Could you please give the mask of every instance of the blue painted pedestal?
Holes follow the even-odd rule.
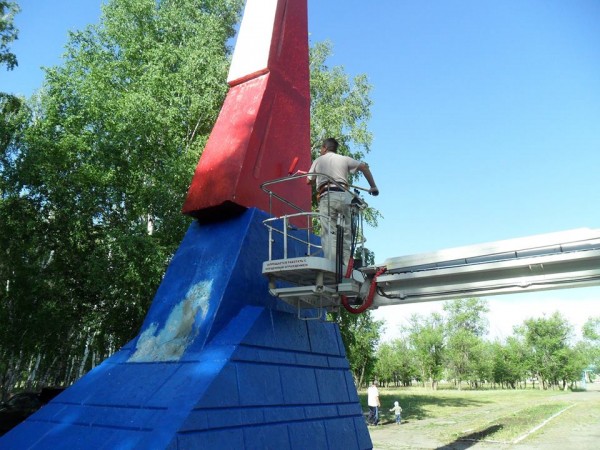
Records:
[[[267,232],[261,221],[268,217],[260,210],[250,209],[237,218],[212,224],[192,224],[168,269],[139,334],[136,338],[19,426],[0,439],[1,449],[278,449],[366,449],[372,447],[337,325],[320,321],[304,321],[296,318],[296,311],[268,294],[267,279],[261,275],[262,262],[267,259]],[[290,257],[303,255],[304,248],[290,249]]]

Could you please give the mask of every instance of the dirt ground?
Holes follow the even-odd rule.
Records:
[[[457,450],[470,449],[481,450],[485,449],[494,450],[506,449],[527,450],[600,450],[600,391],[600,384],[588,384],[586,392],[574,392],[560,398],[575,404],[562,414],[548,422],[538,430],[533,432],[518,443],[511,443],[463,441],[459,440],[448,444],[437,440],[433,433],[429,431],[438,419],[408,420],[399,426],[392,423],[369,428],[374,450],[414,449],[432,449]]]

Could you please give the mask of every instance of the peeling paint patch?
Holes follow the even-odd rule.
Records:
[[[205,318],[209,308],[209,302],[212,285],[212,281],[202,281],[192,286],[188,291],[184,299],[173,307],[162,329],[158,331],[158,325],[155,321],[146,330],[142,332],[136,346],[136,350],[127,362],[145,362],[178,361],[192,342],[198,333],[198,326],[194,327],[197,318],[200,324]]]

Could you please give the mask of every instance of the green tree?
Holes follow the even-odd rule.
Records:
[[[383,343],[377,348],[376,355],[376,361],[374,369],[374,373],[376,377],[382,385],[388,385],[394,381],[394,373],[398,365],[397,358],[391,343]]]
[[[484,315],[489,310],[485,301],[477,298],[470,298],[466,299],[459,299],[444,303],[443,309],[447,312],[446,327],[447,341],[445,357],[446,364],[450,377],[456,380],[459,389],[461,389],[461,382],[467,380],[478,382],[477,364],[483,355],[483,342],[481,338],[487,331],[487,320]]]
[[[392,342],[393,349],[396,355],[397,360],[396,377],[399,382],[404,386],[410,386],[413,380],[418,377],[419,373],[414,352],[410,347],[408,340],[409,339],[404,338],[400,339],[397,339]]]
[[[341,66],[330,68],[327,64],[327,60],[332,54],[333,45],[328,41],[313,44],[310,51],[311,119],[311,140],[313,147],[313,159],[318,156],[321,142],[324,138],[335,137],[340,144],[338,152],[360,160],[369,152],[372,141],[372,134],[368,129],[368,122],[371,116],[370,110],[372,103],[370,98],[371,86],[366,75],[362,74],[350,79]],[[365,218],[371,225],[376,226],[381,214],[373,208],[368,208],[365,214]]]
[[[582,328],[582,334],[584,339],[600,344],[600,317],[590,317],[585,323]]]
[[[584,341],[582,345],[585,352],[588,363],[588,376],[592,373],[600,374],[600,317],[590,317],[583,326],[582,331],[582,336]]]
[[[579,342],[573,347],[564,348],[557,352],[556,358],[558,362],[557,379],[562,385],[562,389],[566,390],[570,387],[574,387],[575,383],[581,380],[585,369],[588,367],[589,363],[588,355],[585,343]]]
[[[22,111],[22,99],[0,91],[0,171],[4,170],[9,145],[14,144],[14,140],[20,127],[23,123]],[[14,26],[14,15],[20,11],[19,7],[16,3],[0,0],[0,66],[6,64],[8,70],[14,69],[18,64],[16,55],[10,51],[10,44],[18,38],[18,31]],[[0,199],[5,190],[0,184]]]
[[[527,370],[526,362],[527,358],[527,350],[521,341],[515,337],[510,336],[504,344],[498,342],[492,343],[492,380],[504,387],[509,387],[515,390],[518,383],[526,378]]]
[[[3,335],[19,336],[21,343],[1,342],[2,359],[8,360],[25,351],[24,359],[38,361],[37,355],[44,355],[38,374],[44,369],[57,373],[57,383],[75,379],[83,363],[88,368],[94,363],[87,355],[101,359],[135,335],[167,264],[190,220],[179,214],[197,160],[221,106],[227,87],[225,82],[230,52],[227,42],[233,36],[241,6],[241,0],[202,2],[198,0],[111,0],[104,5],[100,24],[70,34],[63,66],[47,69],[44,90],[31,106],[35,117],[19,138],[2,150],[2,203],[3,235],[12,236],[12,242],[2,239],[1,315],[11,319],[3,324]]]
[[[343,341],[345,346],[347,359],[349,360],[350,367],[356,386],[363,386],[369,379],[372,375],[375,367],[376,359],[376,348],[379,343],[381,334],[383,327],[383,322],[374,320],[370,311],[358,315],[354,315],[342,310],[339,316],[338,321]]]
[[[442,309],[447,313],[447,322],[448,332],[451,334],[461,330],[467,331],[473,335],[481,337],[487,334],[489,324],[485,314],[489,312],[488,302],[478,298],[469,298],[465,299],[461,299],[445,302]]]
[[[434,313],[430,316],[425,318],[419,315],[412,315],[409,321],[409,335],[408,339],[414,352],[416,363],[423,383],[428,380],[433,390],[437,388],[438,383],[442,376],[444,366],[445,340],[445,325],[443,317],[439,313]]]
[[[327,137],[335,137],[340,144],[339,152],[351,156],[356,159],[362,159],[370,150],[372,135],[368,130],[367,125],[371,116],[370,109],[372,103],[369,96],[371,88],[366,75],[359,75],[350,80],[342,67],[338,66],[331,68],[327,65],[327,59],[332,55],[333,45],[329,42],[320,42],[313,45],[310,50],[311,96],[311,142],[313,142],[313,157],[317,157],[321,141]]]
[[[4,94],[0,93],[0,174],[0,183],[5,183],[9,176],[8,172],[13,164],[13,160],[16,156],[14,149],[19,147],[18,141],[22,135],[30,116],[30,112],[24,104],[22,99],[8,94]],[[4,197],[4,193],[7,188],[2,184],[0,184],[0,198]]]
[[[493,360],[494,350],[491,342],[481,339],[480,337],[476,352],[478,356],[474,358],[471,371],[471,376],[470,380],[473,386],[477,388],[487,382],[491,382],[493,379]]]
[[[416,365],[414,353],[406,339],[394,339],[391,343],[381,344],[377,351],[376,360],[375,372],[380,381],[393,382],[396,386],[400,385],[409,386],[413,379],[417,378],[419,374]]]
[[[538,377],[540,381],[540,389],[545,389],[556,384],[563,379],[561,368],[565,363],[565,356],[572,334],[572,326],[556,311],[549,317],[544,317],[536,319],[529,319],[524,322],[523,326],[517,329],[518,334],[524,337],[524,341],[529,351],[528,367],[532,374]]]
[[[14,16],[21,11],[17,3],[3,0],[0,0],[0,65],[6,64],[8,70],[13,70],[18,64],[16,55],[10,51],[10,44],[18,38],[18,30],[14,26]]]
[[[448,376],[455,380],[460,391],[462,385],[462,381],[478,381],[479,377],[476,371],[477,364],[481,359],[483,355],[483,341],[479,337],[467,330],[463,329],[454,332],[447,336],[445,356],[445,364],[448,371]]]

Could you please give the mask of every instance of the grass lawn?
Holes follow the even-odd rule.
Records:
[[[535,389],[503,390],[459,390],[439,388],[436,392],[428,388],[412,387],[408,388],[380,388],[381,412],[381,423],[386,427],[391,427],[394,421],[394,414],[389,411],[397,400],[402,408],[403,427],[408,427],[420,434],[445,443],[449,443],[459,440],[481,440],[507,443],[514,442],[554,415],[566,413],[576,404],[572,398],[572,392],[555,390],[542,391]],[[363,411],[368,411],[366,400],[366,391],[358,391]],[[600,401],[586,407],[593,407],[600,414]]]

